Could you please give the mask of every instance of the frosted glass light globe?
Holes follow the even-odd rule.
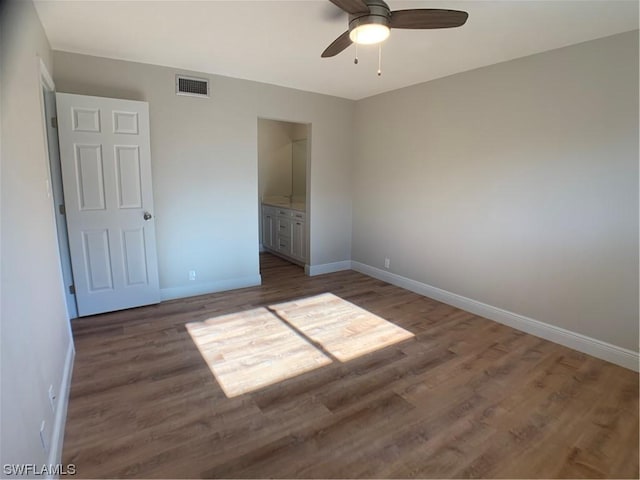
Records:
[[[391,30],[386,25],[376,24],[365,24],[357,27],[352,30],[349,35],[350,38],[354,43],[367,45],[380,43],[388,38]]]

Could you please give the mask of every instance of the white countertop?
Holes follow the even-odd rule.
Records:
[[[291,202],[287,200],[263,200],[261,204],[281,208],[285,208],[302,212],[306,212],[306,204],[301,202]]]

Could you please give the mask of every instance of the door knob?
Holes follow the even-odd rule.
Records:
[[[152,218],[152,214],[148,212],[144,212],[144,213],[143,217],[145,221],[147,221],[151,219]]]

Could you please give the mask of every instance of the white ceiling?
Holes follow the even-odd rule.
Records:
[[[173,67],[253,80],[352,99],[359,99],[387,91],[495,63],[638,28],[638,0],[467,1],[449,0],[388,0],[391,9],[418,8],[448,8],[469,11],[469,21],[458,29],[422,31],[392,30],[391,36],[383,45],[383,76],[377,77],[377,46],[359,47],[360,64],[354,65],[354,45],[334,58],[322,59],[319,55],[330,42],[347,29],[347,16],[327,0],[263,1],[64,1],[36,0],[35,5],[53,49]]]

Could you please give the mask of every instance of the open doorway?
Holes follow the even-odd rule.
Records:
[[[310,124],[298,123],[258,118],[258,177],[260,220],[260,252],[276,255],[289,262],[304,267],[309,264],[309,235],[310,227],[309,206],[310,138],[311,128]]]

